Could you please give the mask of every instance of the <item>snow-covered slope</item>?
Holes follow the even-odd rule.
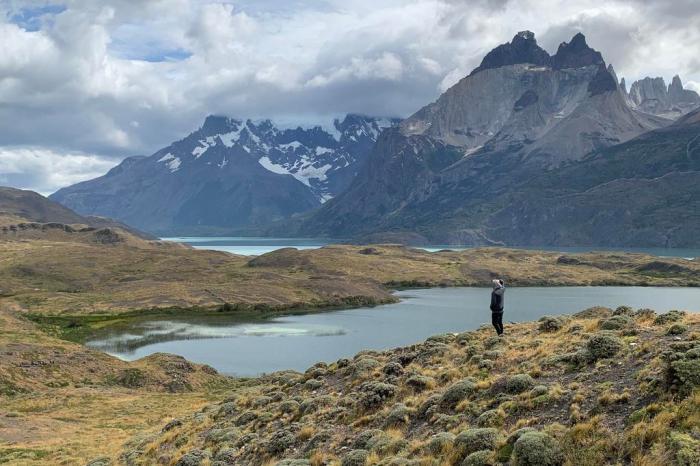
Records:
[[[392,119],[347,115],[343,120],[334,120],[332,127],[280,128],[269,120],[243,120],[220,116],[208,116],[200,129],[147,157],[129,158],[102,177],[62,189],[52,195],[53,199],[83,214],[108,215],[147,230],[158,232],[186,232],[189,227],[200,230],[207,227],[228,228],[244,228],[263,224],[314,208],[341,192],[354,177],[382,130],[399,122]]]

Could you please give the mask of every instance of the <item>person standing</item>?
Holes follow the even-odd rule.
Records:
[[[504,301],[504,296],[505,290],[504,281],[501,279],[495,279],[493,282],[493,289],[491,295],[491,302],[490,307],[492,314],[492,324],[496,331],[498,336],[502,336],[504,330],[503,323]]]

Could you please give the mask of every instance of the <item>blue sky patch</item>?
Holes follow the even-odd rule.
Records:
[[[58,4],[50,4],[48,5],[21,8],[17,11],[9,16],[9,21],[28,31],[37,31],[41,29],[48,16],[54,16],[66,10],[66,6]]]

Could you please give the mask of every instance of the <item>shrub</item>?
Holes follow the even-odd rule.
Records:
[[[414,391],[419,392],[424,390],[433,384],[434,380],[430,377],[425,376],[418,374],[414,374],[409,377],[406,381],[406,385],[412,388]]]
[[[633,315],[634,312],[632,308],[628,306],[623,305],[618,307],[613,311],[613,315],[616,316],[629,316]]]
[[[686,353],[676,360],[670,361],[667,370],[667,378],[672,389],[679,391],[684,396],[689,394],[696,387],[700,387],[700,355],[700,351],[691,350]]]
[[[279,405],[279,408],[282,413],[295,413],[300,409],[300,405],[297,401],[293,400],[286,400]]]
[[[396,391],[396,386],[394,385],[381,382],[365,382],[360,387],[360,391],[361,393],[359,401],[360,406],[366,409],[372,409],[377,407],[384,403],[387,400],[393,397]]]
[[[312,391],[317,390],[323,386],[323,381],[318,379],[309,379],[304,383],[304,387],[309,390]]]
[[[667,335],[680,335],[686,332],[687,332],[688,328],[687,326],[679,323],[675,323],[668,328],[666,332]]]
[[[547,333],[552,333],[557,331],[563,328],[565,321],[566,320],[560,317],[548,316],[544,316],[539,319],[539,331]]]
[[[518,439],[523,435],[530,432],[539,432],[535,428],[529,427],[525,427],[518,429],[511,433],[506,440],[507,445],[513,446]]]
[[[379,362],[375,359],[367,357],[364,357],[357,360],[352,366],[355,373],[367,372],[379,366]]]
[[[145,386],[146,382],[146,374],[141,370],[137,368],[128,368],[121,372],[117,379],[117,383],[122,386],[128,388],[139,388]]]
[[[176,466],[200,466],[208,456],[207,453],[201,450],[195,450],[190,451],[184,455],[177,461]]]
[[[445,343],[449,343],[455,340],[455,336],[454,335],[449,333],[444,333],[446,334],[440,334],[431,336],[425,341],[432,342]]]
[[[432,455],[436,456],[440,456],[443,452],[451,447],[455,439],[455,435],[449,432],[440,432],[440,433],[433,435],[430,439],[427,445],[427,449]]]
[[[286,459],[280,461],[275,464],[275,466],[310,466],[311,464],[309,460],[303,459]]]
[[[656,313],[654,310],[646,308],[645,308],[637,310],[634,314],[634,317],[640,319],[649,319],[654,318],[656,317]]]
[[[470,454],[465,458],[461,464],[463,466],[491,466],[495,464],[492,451],[487,450],[481,450]]]
[[[476,391],[476,387],[475,382],[471,379],[464,379],[451,385],[443,394],[440,401],[441,405],[448,408],[453,408],[461,401],[465,399]]]
[[[494,428],[474,428],[463,431],[454,438],[454,447],[464,456],[482,450],[493,450],[496,446],[499,439],[499,431]]]
[[[409,423],[410,417],[410,412],[406,405],[400,403],[395,404],[387,415],[384,423],[385,427],[393,427],[405,425]]]
[[[668,312],[657,316],[653,322],[657,325],[664,325],[682,320],[685,316],[687,312],[675,310],[672,310]]]
[[[503,425],[505,418],[503,411],[495,409],[485,411],[477,418],[476,422],[479,427],[499,427]]]
[[[628,317],[624,315],[614,315],[614,316],[604,321],[600,324],[600,328],[604,330],[620,330],[628,327],[633,324],[632,320]]]
[[[585,319],[598,318],[607,318],[611,316],[613,311],[608,308],[599,306],[595,306],[578,312],[574,314],[574,317]]]
[[[528,390],[532,388],[535,384],[533,379],[530,375],[526,374],[517,374],[513,376],[508,378],[505,388],[507,393],[514,394],[518,394]]]
[[[543,385],[535,385],[530,392],[530,396],[533,398],[540,396],[546,395],[549,391],[547,386]]]
[[[619,338],[615,337],[615,336],[603,333],[599,333],[592,336],[585,345],[592,361],[596,361],[600,359],[609,358],[617,354],[622,348],[622,343]]]
[[[513,452],[513,464],[516,466],[558,466],[564,463],[564,457],[561,449],[557,441],[549,435],[539,432],[524,432],[517,440],[514,445]]]
[[[279,430],[274,432],[270,438],[265,444],[265,448],[268,453],[272,455],[276,455],[282,453],[294,444],[296,440],[295,435],[291,431],[287,430]]]
[[[392,361],[388,363],[384,366],[382,370],[384,374],[391,376],[398,376],[402,375],[404,371],[403,367],[400,363]]]
[[[694,439],[689,435],[677,432],[671,432],[668,441],[668,447],[670,451],[674,452],[675,456],[675,464],[679,466],[695,466],[700,464],[700,441]]]
[[[368,451],[360,449],[351,451],[343,457],[341,462],[341,466],[365,466],[367,459],[368,455]]]

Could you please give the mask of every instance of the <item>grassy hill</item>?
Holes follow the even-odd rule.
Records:
[[[519,466],[628,464],[692,466],[700,463],[700,317],[676,312],[658,316],[652,310],[621,307],[617,309],[593,308],[569,317],[545,317],[536,322],[507,326],[505,338],[495,337],[490,327],[471,332],[437,335],[420,344],[388,351],[366,351],[330,364],[318,363],[303,373],[283,372],[252,380],[250,386],[232,394],[224,400],[167,424],[160,433],[134,440],[119,458],[128,464],[321,466],[400,465],[404,466],[509,464]]]

